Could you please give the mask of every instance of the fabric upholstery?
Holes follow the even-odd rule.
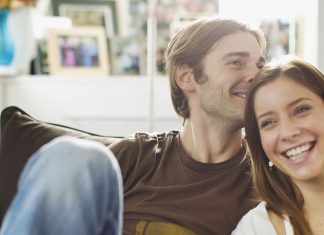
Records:
[[[18,180],[21,172],[26,162],[33,153],[40,147],[46,143],[57,137],[66,135],[91,140],[97,141],[107,146],[121,138],[119,137],[114,137],[102,136],[86,132],[61,125],[47,123],[37,120],[18,107],[11,106],[3,110],[1,114],[1,136],[0,159],[0,223],[16,192]]]

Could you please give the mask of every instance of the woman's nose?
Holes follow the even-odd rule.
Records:
[[[287,141],[293,140],[296,136],[298,136],[301,132],[300,128],[291,121],[287,120],[289,121],[281,122],[281,136],[282,140]]]

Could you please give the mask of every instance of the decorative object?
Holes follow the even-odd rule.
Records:
[[[118,33],[117,7],[117,1],[105,0],[90,0],[92,1],[86,0],[52,0],[53,11],[54,15],[59,16],[66,16],[70,15],[72,19],[74,26],[80,26],[81,24],[86,25],[78,19],[74,18],[71,14],[77,13],[82,19],[81,20],[85,20],[89,17],[84,17],[86,13],[92,12],[96,18],[101,17],[103,21],[101,25],[105,27],[107,31],[106,30],[108,37]],[[89,22],[86,26],[91,26],[98,25],[97,23]],[[113,25],[113,30],[110,29],[111,25]]]
[[[72,23],[71,19],[66,17],[48,16],[36,16],[33,18],[34,32],[34,36],[36,40],[36,51],[37,49],[36,58],[34,64],[34,68],[35,74],[49,74],[48,61],[47,43],[49,30],[54,29],[67,29],[72,28]]]
[[[279,58],[285,55],[290,54],[296,55],[296,43],[299,39],[297,38],[298,36],[296,29],[296,23],[294,19],[288,18],[283,18],[279,19],[260,19],[260,27],[264,34],[267,42],[266,55],[268,61]]]
[[[9,71],[1,72],[3,76],[7,74],[10,70],[9,75],[13,74],[22,73],[29,73],[30,62],[32,58],[33,54],[33,41],[31,27],[31,22],[29,22],[31,18],[31,10],[36,4],[39,0],[1,0],[0,3],[0,65],[5,69]]]
[[[126,74],[131,75],[142,75],[146,73],[146,48],[146,43],[145,38],[131,37],[115,37],[110,40],[111,55],[112,67],[112,75],[124,75]]]
[[[272,161],[269,161],[268,164],[269,170],[272,171],[274,165]]]
[[[103,27],[75,27],[68,29],[52,30],[49,32],[48,51],[50,74],[75,75],[107,75],[109,72],[109,68],[107,58],[108,49],[106,43],[105,31]]]
[[[78,5],[74,4],[61,4],[59,8],[59,15],[70,18],[72,21],[73,26],[103,26],[106,30],[107,38],[113,37],[115,33],[114,24],[112,13],[113,11],[111,7],[107,6],[79,4]]]
[[[9,9],[7,8],[1,8],[0,11],[0,65],[4,65],[7,66],[11,64],[13,60],[14,56],[14,48],[12,36],[10,30],[9,32],[8,23]]]

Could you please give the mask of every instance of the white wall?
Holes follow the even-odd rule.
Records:
[[[152,122],[155,129],[150,129],[149,124],[149,115],[150,111],[148,85],[149,80],[145,77],[90,77],[34,76],[24,76],[24,77],[1,79],[0,82],[1,92],[0,101],[1,109],[10,105],[14,105],[19,107],[35,118],[42,121],[56,123],[69,126],[91,132],[104,135],[123,136],[128,135],[137,131],[160,132],[181,128],[181,122],[173,109],[169,89],[168,80],[165,78],[157,78],[154,85],[155,94],[153,102],[153,106],[155,111],[152,117]]]
[[[324,72],[324,1],[322,0],[318,0],[318,40],[318,65],[323,74]]]

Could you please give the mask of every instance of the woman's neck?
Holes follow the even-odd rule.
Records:
[[[324,205],[323,201],[324,195],[324,180],[318,180],[315,182],[299,184],[299,186],[302,192],[304,199],[305,203],[304,208],[306,217],[309,222],[311,228],[313,232],[313,235],[322,235],[324,230]]]

